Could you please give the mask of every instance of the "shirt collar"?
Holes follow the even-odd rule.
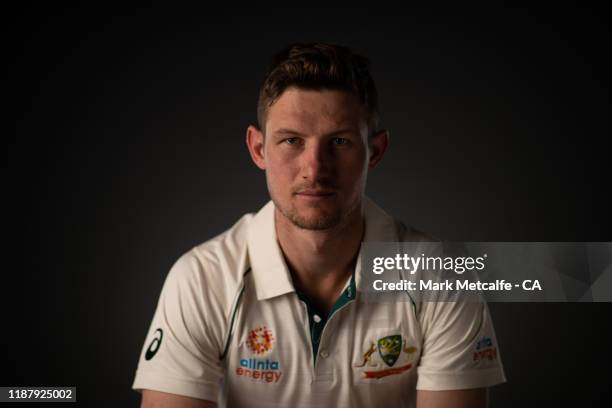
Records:
[[[362,242],[399,242],[398,230],[396,221],[381,208],[370,199],[364,196],[365,232],[364,237]],[[360,290],[360,285],[362,278],[362,255],[363,245],[357,259],[354,276],[357,290]]]
[[[290,273],[278,244],[275,228],[274,213],[275,207],[273,202],[269,201],[252,219],[247,235],[247,243],[249,263],[253,273],[256,292],[258,300],[271,298],[295,291]],[[382,242],[394,242],[398,241],[396,225],[395,220],[368,198],[364,197],[365,232],[363,241]],[[356,270],[351,279],[356,278],[356,284],[359,288],[361,272],[361,253],[357,259]]]

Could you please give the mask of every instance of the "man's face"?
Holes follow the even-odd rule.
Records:
[[[335,90],[304,90],[293,87],[287,89],[268,110],[263,148],[263,158],[269,192],[278,210],[295,225],[301,228],[313,230],[322,230],[335,227],[360,206],[365,189],[369,161],[368,130],[362,106],[356,97],[346,92]]]

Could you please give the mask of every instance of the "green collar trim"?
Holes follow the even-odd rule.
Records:
[[[326,324],[338,310],[355,299],[357,293],[356,289],[355,272],[353,269],[349,284],[341,294],[332,307],[332,308],[327,316],[325,316],[317,310],[315,309],[314,305],[310,304],[305,295],[296,289],[296,293],[299,299],[306,304],[309,321],[310,335],[313,354],[313,363],[315,365],[321,336]]]

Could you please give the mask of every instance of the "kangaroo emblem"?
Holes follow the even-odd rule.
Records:
[[[364,353],[363,358],[363,362],[359,365],[355,365],[355,367],[364,367],[367,363],[369,367],[370,366],[376,365],[372,363],[371,358],[372,354],[376,351],[376,347],[375,343],[371,343],[371,345],[369,349]]]

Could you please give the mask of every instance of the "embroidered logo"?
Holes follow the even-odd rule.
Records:
[[[374,357],[377,351],[383,363],[388,367],[392,367],[404,354],[407,357],[402,360],[411,360],[413,354],[417,351],[417,347],[408,346],[405,340],[403,340],[401,335],[391,335],[378,339],[376,343],[371,342],[369,347],[362,356],[360,363],[353,365],[357,368],[368,367],[379,367],[382,365],[375,361]],[[399,374],[410,369],[413,363],[409,363],[396,367],[379,370],[363,371],[364,378],[379,379],[391,375]]]
[[[155,332],[155,337],[154,337],[146,351],[145,355],[145,359],[147,360],[151,360],[155,355],[159,349],[163,338],[163,330],[159,327]]]
[[[235,370],[235,375],[248,378],[252,381],[264,383],[278,383],[282,375],[281,366],[279,361],[269,358],[253,358],[249,356],[248,358],[239,358],[239,365]],[[260,357],[264,356],[271,351],[275,340],[272,331],[264,326],[260,326],[248,332],[246,343],[251,352]]]
[[[497,350],[493,343],[491,338],[485,336],[477,342],[473,356],[473,360],[476,362],[483,360],[487,360],[492,361],[497,359]]]
[[[379,353],[383,361],[390,367],[394,365],[398,358],[402,350],[402,340],[400,335],[392,335],[378,339],[377,344]]]
[[[364,367],[367,363],[368,365],[369,366],[373,366],[377,365],[372,362],[372,354],[374,354],[376,350],[376,345],[373,343],[371,343],[370,348],[365,352],[363,356],[363,360],[361,364],[355,365],[355,367]]]
[[[268,353],[272,349],[274,340],[275,340],[272,331],[264,326],[260,326],[250,331],[248,338],[247,343],[252,352],[258,355],[262,356]]]

